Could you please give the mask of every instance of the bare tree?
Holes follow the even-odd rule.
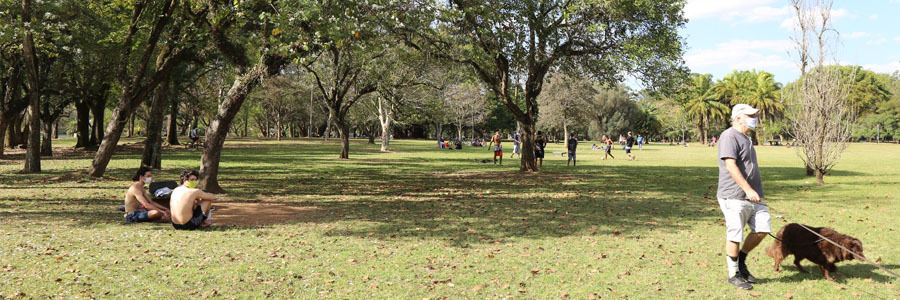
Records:
[[[850,88],[850,83],[843,81],[838,66],[825,66],[826,60],[833,55],[833,46],[837,40],[838,33],[831,25],[831,0],[817,0],[813,3],[802,0],[791,0],[797,16],[797,29],[805,31],[797,35],[801,38],[795,38],[795,47],[800,59],[801,70],[803,74],[797,84],[786,93],[789,103],[789,112],[792,130],[797,142],[798,155],[805,162],[807,169],[812,169],[819,184],[823,184],[825,175],[836,165],[852,136],[853,119],[855,115],[850,104],[846,101]],[[809,61],[814,61],[813,68],[807,71],[806,67]],[[810,42],[815,48],[816,53],[810,53]]]
[[[448,106],[453,112],[453,122],[457,128],[457,137],[461,142],[463,139],[463,128],[468,123],[476,123],[481,122],[484,118],[484,112],[487,105],[485,101],[485,97],[478,85],[471,83],[462,83],[460,84],[455,84],[444,90],[444,100],[448,102]]]

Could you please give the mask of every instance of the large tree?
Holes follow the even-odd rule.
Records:
[[[524,131],[521,170],[537,171],[537,167],[533,158],[535,123],[538,113],[537,97],[541,94],[545,76],[554,68],[569,72],[582,70],[604,83],[622,82],[624,74],[633,75],[652,87],[666,86],[667,79],[680,77],[672,74],[682,72],[682,41],[676,30],[686,23],[681,10],[684,2],[673,0],[651,1],[617,0],[613,1],[587,0],[508,0],[494,1],[456,0],[444,1],[420,0],[413,3],[416,24],[397,27],[410,45],[440,58],[464,64],[472,68],[489,89],[493,91],[515,117]],[[514,96],[516,88],[523,85],[524,98],[521,105]],[[522,81],[512,81],[516,74],[521,74]]]
[[[131,16],[121,46],[121,51],[115,77],[120,87],[120,99],[113,112],[99,148],[88,171],[90,176],[99,177],[103,175],[114,153],[127,121],[133,117],[135,111],[180,62],[193,55],[198,43],[194,40],[197,36],[193,30],[201,28],[201,23],[196,22],[196,13],[192,5],[175,0],[155,1],[140,0],[133,3]],[[192,22],[179,23],[180,26],[168,26],[173,22],[173,18],[191,19]],[[149,67],[155,54],[159,62],[155,68]],[[163,51],[157,51],[159,44],[167,44]],[[149,32],[142,34],[144,28],[149,28]],[[137,54],[132,52],[138,50]]]
[[[547,129],[562,129],[565,148],[568,149],[568,142],[569,132],[572,127],[577,125],[584,130],[593,118],[588,109],[597,91],[590,80],[585,78],[570,76],[561,73],[550,76],[546,79],[546,90],[538,99],[538,103],[541,108],[537,125]]]
[[[382,12],[367,3],[343,0],[345,1],[326,1],[314,4],[308,4],[305,8],[305,12],[288,23],[298,22],[308,24],[310,31],[298,32],[300,39],[312,41],[302,46],[311,50],[308,58],[300,63],[311,77],[320,94],[319,98],[328,109],[330,118],[337,127],[342,143],[339,159],[349,159],[349,127],[347,116],[351,108],[366,95],[377,91],[377,74],[374,68],[377,61],[386,54],[389,41],[386,37]]]
[[[286,56],[278,51],[283,48],[270,44],[273,35],[277,36],[282,32],[272,20],[280,6],[273,6],[267,1],[249,1],[236,5],[230,5],[228,1],[211,0],[208,19],[211,24],[210,33],[213,45],[233,69],[234,81],[221,100],[216,114],[206,131],[206,146],[201,157],[200,186],[213,193],[222,193],[226,192],[218,183],[219,164],[225,140],[239,111],[247,97],[264,78],[277,74],[283,65],[288,62]]]

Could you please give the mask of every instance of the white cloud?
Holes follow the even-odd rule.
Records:
[[[893,38],[895,39],[893,40],[900,41],[900,36],[897,36]]]
[[[844,38],[851,39],[862,38],[871,36],[872,35],[866,32],[852,32],[852,33],[844,35],[843,36]]]
[[[872,20],[876,20],[880,17],[879,16],[878,14],[874,14],[870,16],[869,15],[869,19]]]
[[[729,69],[775,69],[794,68],[794,63],[788,60],[786,52],[791,49],[792,43],[788,40],[733,40],[728,42],[716,44],[715,48],[700,49],[688,52],[685,58],[687,66],[693,69],[697,69],[714,66],[723,66]]]
[[[779,1],[769,0],[748,1],[742,0],[689,0],[684,9],[685,15],[688,19],[693,20],[711,18],[717,18],[722,20],[731,21],[737,20],[743,22],[761,22],[778,20],[791,13],[790,6],[775,7],[768,5],[781,3]]]
[[[874,45],[876,46],[881,45],[887,42],[889,40],[886,38],[878,38],[880,39],[868,40],[866,43],[866,45]]]
[[[892,73],[896,71],[900,71],[900,61],[889,62],[891,63],[881,64],[869,64],[863,65],[863,68],[879,73]]]

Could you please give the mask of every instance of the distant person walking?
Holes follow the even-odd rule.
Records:
[[[494,163],[497,164],[497,160],[499,156],[499,164],[502,165],[502,158],[503,158],[501,142],[501,136],[500,131],[499,129],[495,131],[495,135],[492,137],[490,142],[489,143],[489,148],[492,144],[493,146],[494,156],[493,155]]]
[[[571,161],[571,163],[572,167],[576,165],[576,150],[578,142],[576,135],[573,132],[567,142],[568,153],[567,154],[568,156],[567,165],[567,167]]]
[[[606,160],[608,156],[614,158],[612,159],[616,158],[612,155],[611,150],[613,143],[612,139],[606,135],[603,135],[602,140],[602,141],[605,145],[605,154],[603,159]]]
[[[639,150],[642,150],[642,146],[644,142],[644,137],[642,135],[638,134],[637,141],[637,145],[638,143]]]
[[[755,149],[749,134],[751,130],[755,130],[757,123],[756,114],[759,110],[745,104],[738,104],[733,107],[731,116],[732,127],[723,132],[718,140],[718,158],[719,173],[717,199],[724,216],[726,228],[726,243],[725,248],[729,279],[728,283],[746,290],[752,289],[751,283],[756,283],[756,278],[750,274],[746,265],[746,257],[764,238],[771,231],[770,214],[766,205],[761,202],[764,197],[760,172]],[[743,241],[744,226],[749,226],[751,231]],[[745,243],[741,249],[741,242]]]
[[[628,160],[635,160],[636,158],[637,157],[630,153],[635,143],[635,139],[632,134],[633,133],[629,131],[627,135],[627,137],[625,141],[625,150],[628,157]]]
[[[542,166],[542,162],[544,158],[544,151],[547,143],[545,139],[542,135],[542,131],[538,131],[535,140],[535,147],[534,152],[535,158],[535,162]]]
[[[513,144],[514,146],[513,151],[510,158],[514,158],[513,157],[518,154],[520,159],[521,157],[521,145],[520,136],[518,132],[516,132],[513,137]]]

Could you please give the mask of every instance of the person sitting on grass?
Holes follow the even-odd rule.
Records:
[[[142,166],[132,178],[134,182],[127,191],[125,201],[125,221],[130,223],[145,222],[164,222],[169,220],[170,216],[169,210],[157,203],[151,200],[149,193],[144,189],[144,185],[152,183],[152,174],[150,168]]]
[[[203,191],[197,188],[198,180],[198,172],[194,170],[184,170],[180,177],[180,186],[173,190],[170,206],[172,210],[172,223],[174,228],[180,230],[193,230],[212,225],[211,214],[211,207],[212,201],[216,199],[215,195]]]

